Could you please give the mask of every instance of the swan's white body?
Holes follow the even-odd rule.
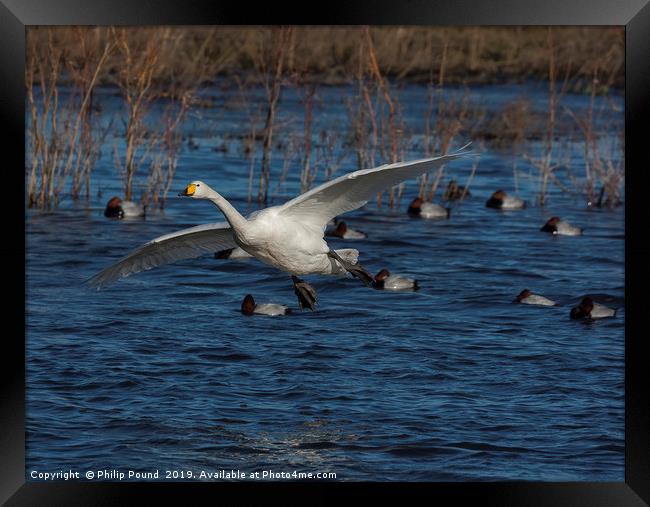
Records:
[[[233,238],[237,245],[250,254],[263,262],[293,275],[320,274],[325,275],[346,273],[342,266],[327,255],[330,249],[323,237],[323,228],[307,221],[303,222],[296,216],[282,214],[283,206],[274,206],[262,210],[247,220],[247,227],[233,228]]]
[[[222,196],[200,181],[190,183],[184,195],[212,201],[226,217],[227,222],[201,225],[162,236],[151,241],[89,279],[88,284],[99,288],[122,277],[163,264],[239,246],[246,252],[263,262],[293,275],[321,274],[326,275],[339,275],[347,272],[340,263],[328,255],[330,248],[324,238],[325,227],[332,218],[362,206],[378,192],[404,181],[429,172],[453,159],[468,155],[468,152],[460,152],[430,159],[386,165],[371,169],[358,170],[325,183],[279,206],[270,207],[254,213],[245,218]],[[357,263],[358,251],[351,249],[336,251],[343,260],[352,263]]]

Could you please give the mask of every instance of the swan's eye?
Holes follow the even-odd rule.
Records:
[[[200,184],[196,184],[196,187],[200,187]]]

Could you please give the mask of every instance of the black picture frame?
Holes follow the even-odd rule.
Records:
[[[205,0],[93,0],[90,5],[87,0],[0,0],[0,109],[6,130],[2,139],[5,170],[9,178],[0,201],[4,217],[10,217],[0,252],[6,277],[11,279],[4,302],[1,398],[2,428],[0,435],[0,500],[8,505],[48,505],[107,504],[134,498],[149,502],[162,493],[166,499],[186,501],[188,492],[217,492],[219,500],[226,494],[237,494],[240,501],[249,501],[252,495],[275,492],[296,495],[296,487],[309,498],[322,498],[332,493],[351,492],[359,485],[347,483],[259,483],[212,483],[136,484],[69,482],[34,483],[25,481],[25,243],[25,179],[18,167],[24,166],[25,101],[24,96],[25,28],[30,25],[159,25],[261,24],[508,25],[625,25],[626,36],[625,89],[626,226],[625,253],[626,320],[625,325],[625,481],[620,483],[560,483],[512,482],[404,484],[374,484],[386,498],[403,498],[413,492],[422,492],[434,500],[460,502],[472,497],[487,505],[576,505],[605,506],[646,505],[650,500],[650,401],[648,397],[649,373],[643,342],[647,335],[643,330],[645,270],[650,253],[644,242],[649,229],[643,191],[647,191],[650,165],[645,124],[650,115],[650,3],[646,0],[545,0],[466,0],[379,2],[370,3],[333,1],[299,10],[294,2],[261,9],[249,5]]]

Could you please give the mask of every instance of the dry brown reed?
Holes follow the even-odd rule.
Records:
[[[154,76],[161,73],[168,64],[162,57],[180,45],[186,34],[168,27],[150,30],[149,36],[132,44],[128,29],[122,28],[110,30],[122,64],[116,74],[115,81],[121,91],[127,106],[127,115],[124,134],[126,146],[123,157],[115,148],[115,163],[123,178],[125,200],[133,200],[134,182],[141,166],[147,166],[147,178],[140,200],[146,206],[163,209],[176,171],[178,154],[182,141],[181,127],[196,95],[198,84],[206,79],[206,73],[213,71],[215,64],[207,65],[202,59],[205,54],[206,43],[200,46],[197,54],[192,56],[187,64],[175,73],[169,82],[162,86],[154,81]],[[166,99],[167,105],[160,118],[152,119],[152,106],[158,99]]]
[[[387,78],[383,75],[377,56],[375,45],[371,31],[368,27],[361,27],[358,34],[357,62],[355,77],[357,85],[357,94],[347,100],[348,115],[350,120],[349,140],[355,151],[358,169],[372,167],[380,162],[387,163],[395,162],[405,155],[407,136],[399,102]],[[388,203],[391,208],[395,205],[395,188],[390,188]],[[400,199],[403,189],[402,185],[398,186],[397,202]],[[383,193],[378,193],[377,204],[381,206]]]
[[[127,117],[125,129],[125,138],[126,146],[123,157],[115,146],[115,163],[123,178],[125,199],[129,201],[133,199],[133,181],[141,164],[145,162],[156,143],[154,138],[150,136],[145,124],[145,119],[150,105],[158,96],[157,90],[152,87],[153,74],[158,64],[159,49],[162,42],[161,32],[153,32],[142,47],[133,47],[124,28],[114,29],[112,33],[114,42],[123,63],[117,76],[117,83],[123,95],[127,108]]]
[[[547,36],[547,44],[546,48],[548,65],[548,99],[546,128],[544,136],[544,145],[538,157],[528,156],[528,160],[537,168],[540,174],[540,184],[538,196],[538,203],[543,206],[546,202],[546,196],[550,179],[561,187],[561,184],[552,171],[561,166],[558,162],[555,145],[556,133],[557,113],[560,102],[568,90],[570,79],[574,70],[574,63],[572,55],[568,54],[564,61],[558,61],[558,44],[553,27],[546,28]],[[558,84],[561,85],[558,91]]]
[[[589,206],[608,207],[613,207],[621,204],[621,189],[624,179],[624,137],[621,129],[612,134],[608,129],[606,123],[602,129],[596,129],[594,93],[592,92],[589,107],[585,113],[581,115],[566,107],[563,110],[573,119],[578,127],[580,136],[579,140],[583,146],[584,178],[581,180],[569,175],[575,188],[584,195]],[[598,82],[598,74],[594,72],[594,90]]]
[[[76,42],[86,56],[79,67],[69,60],[64,50],[54,44],[51,30],[46,32],[46,45],[28,44],[26,67],[26,95],[29,114],[27,144],[27,158],[29,169],[27,188],[28,206],[42,208],[58,206],[64,188],[71,173],[73,178],[71,196],[76,199],[80,196],[82,187],[85,183],[87,198],[90,191],[90,175],[98,155],[102,137],[92,130],[92,96],[101,70],[111,49],[110,45],[94,44],[87,31],[75,31]],[[70,80],[69,89],[63,92],[59,89],[59,82],[62,74],[66,74]]]
[[[301,192],[305,192],[310,189],[317,175],[317,166],[312,166],[312,142],[313,108],[314,98],[316,91],[316,85],[304,83],[303,86],[304,123],[303,138],[304,154],[302,158],[302,168],[300,176],[301,186]]]
[[[496,82],[507,80],[545,79],[548,69],[546,54],[547,36],[545,27],[487,27],[384,26],[370,28],[381,73],[385,76],[402,80],[429,81],[432,65],[438,66],[439,53],[432,62],[432,48],[441,48],[447,40],[445,81],[451,84]],[[277,28],[266,26],[249,27],[233,26],[213,27],[177,27],[172,29],[177,40],[173,50],[161,56],[166,63],[155,72],[154,81],[171,81],[188,67],[201,63],[211,69],[203,75],[210,80],[218,75],[231,76],[256,71],[259,48],[268,44]],[[349,83],[357,71],[359,38],[357,27],[302,26],[293,28],[286,69],[291,69],[294,64],[301,64],[312,78],[324,83]],[[568,41],[558,48],[557,61],[571,57],[577,62],[575,87],[582,90],[591,80],[593,62],[600,60],[603,64],[603,84],[623,86],[624,30],[620,27],[552,27],[557,40]],[[76,60],[84,58],[82,52],[76,45],[73,27],[54,28],[53,44],[69,49],[69,58]],[[131,46],[143,45],[154,29],[126,28]],[[101,83],[111,82],[110,75],[121,67],[122,62],[117,54],[112,54],[99,78]],[[109,28],[99,28],[99,39],[104,42],[110,40]],[[29,28],[27,36],[37,39],[44,38],[43,31]]]
[[[273,133],[275,125],[275,118],[280,97],[283,75],[283,68],[289,52],[292,59],[292,54],[289,50],[292,40],[293,27],[280,27],[275,29],[274,36],[274,41],[270,55],[262,46],[257,54],[256,62],[259,73],[262,77],[267,94],[266,116],[263,133],[263,144],[261,168],[258,195],[258,203],[268,204],[268,191],[270,179],[270,168],[272,153]]]
[[[619,28],[513,27],[225,27],[91,28],[28,29],[27,94],[29,108],[28,163],[28,197],[30,206],[56,206],[71,174],[71,196],[90,195],[90,177],[102,138],[93,121],[93,89],[99,84],[118,84],[127,106],[124,127],[125,149],[113,157],[123,179],[125,198],[134,199],[135,182],[145,179],[141,201],[162,208],[174,176],[181,139],[179,130],[190,108],[207,105],[196,99],[198,87],[225,75],[224,85],[237,84],[251,123],[243,142],[244,152],[249,158],[249,203],[253,198],[253,183],[261,154],[257,199],[260,204],[268,203],[273,150],[282,145],[285,151],[278,185],[284,181],[295,157],[299,157],[301,190],[310,189],[319,173],[329,180],[351,148],[360,168],[404,159],[411,139],[420,139],[426,156],[441,155],[473,136],[512,148],[515,188],[519,187],[517,163],[522,157],[530,161],[538,174],[538,201],[544,205],[550,182],[568,191],[554,172],[568,156],[569,148],[556,141],[563,96],[570,90],[588,90],[592,103],[587,116],[572,115],[584,142],[585,175],[571,182],[593,202],[600,187],[610,203],[619,198],[623,164],[615,152],[623,144],[614,139],[603,150],[601,133],[594,132],[594,98],[622,84],[624,35]],[[528,79],[532,77],[548,81],[548,108],[542,123],[526,101],[515,101],[491,118],[470,103],[466,91],[449,92],[449,85]],[[336,132],[314,133],[314,110],[319,84],[354,83],[354,92],[346,101],[348,113],[347,138]],[[394,81],[409,80],[429,83],[422,131],[406,129]],[[282,89],[292,85],[302,100],[304,114],[299,136],[278,120]],[[445,174],[444,166],[435,175],[421,178],[418,195],[432,201]],[[266,89],[266,100],[252,104],[247,88],[261,85]],[[388,204],[398,206],[405,186],[389,192]],[[161,98],[169,103],[161,116],[153,116],[152,107]],[[527,154],[524,145],[541,137],[542,149]],[[69,103],[61,99],[60,85],[70,85]]]

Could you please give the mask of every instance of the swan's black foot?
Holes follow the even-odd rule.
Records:
[[[334,251],[330,250],[327,255],[338,261],[342,265],[345,270],[357,278],[358,278],[367,286],[372,286],[373,276],[362,266],[358,263],[354,264],[344,260]]]
[[[294,286],[294,291],[298,298],[299,305],[301,309],[308,308],[313,311],[317,300],[316,291],[312,286],[300,279],[294,275],[292,278]]]

